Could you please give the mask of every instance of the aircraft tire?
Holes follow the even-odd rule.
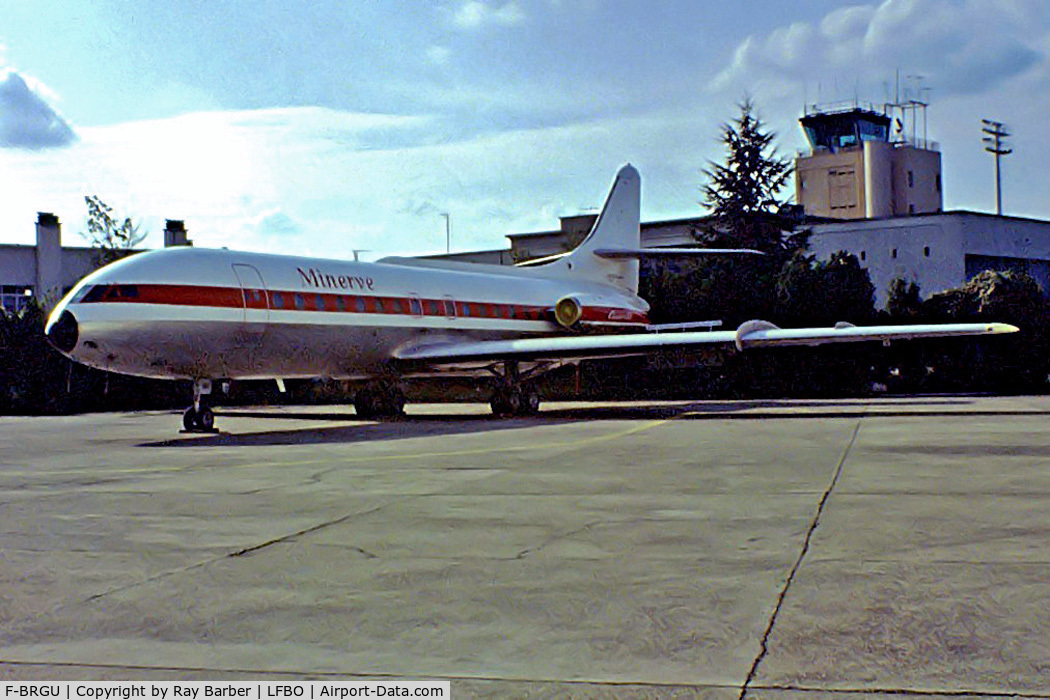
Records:
[[[504,396],[504,392],[501,390],[497,390],[490,399],[490,405],[492,412],[495,417],[503,417],[507,415],[507,408]]]
[[[186,432],[195,432],[197,429],[197,411],[191,406],[183,413],[183,426]]]
[[[390,417],[397,417],[403,414],[405,403],[405,396],[397,387],[390,389],[381,388],[376,390],[366,388],[358,392],[354,400],[355,411],[359,417],[368,419]]]
[[[497,417],[508,417],[521,414],[523,404],[525,403],[521,393],[512,389],[497,389],[491,398],[490,403],[493,413]]]
[[[214,419],[215,419],[213,411],[207,407],[203,407],[197,412],[196,419],[196,426],[198,430],[205,432],[210,432],[214,430]]]
[[[530,416],[538,413],[540,402],[539,395],[535,392],[527,391],[522,393],[520,403],[517,414],[521,416]]]
[[[357,416],[361,418],[368,419],[373,418],[376,414],[376,404],[373,392],[367,389],[362,389],[355,395],[353,403]]]

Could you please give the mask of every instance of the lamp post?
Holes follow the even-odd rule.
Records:
[[[446,226],[446,254],[450,254],[451,223],[451,217],[449,213],[443,213],[439,214],[445,218]]]
[[[995,155],[996,203],[996,214],[1002,216],[1001,180],[1000,173],[1000,157],[1012,154],[1012,149],[1006,148],[1003,140],[1011,135],[1006,131],[1003,123],[982,118],[983,127],[982,132],[988,135],[983,138],[985,150]]]

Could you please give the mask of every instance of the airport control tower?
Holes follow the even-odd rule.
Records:
[[[881,218],[942,211],[941,157],[937,144],[915,135],[919,107],[925,132],[925,103],[913,101],[903,104],[888,104],[882,112],[856,106],[843,109],[807,108],[800,122],[809,142],[810,154],[800,154],[796,160],[796,200],[808,215],[840,219]],[[912,134],[904,133],[911,109]]]

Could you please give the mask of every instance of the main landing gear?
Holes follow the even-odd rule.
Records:
[[[183,415],[183,422],[184,432],[197,433],[215,433],[219,431],[214,428],[214,414],[209,405],[213,382],[209,379],[199,379],[194,382],[193,389],[193,405],[187,409]]]
[[[379,418],[392,418],[399,417],[404,414],[405,397],[402,391],[394,381],[383,381],[367,385],[357,392],[353,401],[356,413],[359,417],[368,419]]]
[[[496,374],[499,380],[490,401],[493,414],[497,417],[524,416],[534,415],[538,412],[540,403],[539,395],[533,390],[523,383],[517,362],[506,362],[503,374]]]

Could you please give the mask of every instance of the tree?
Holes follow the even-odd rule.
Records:
[[[1050,363],[1050,308],[1038,284],[1028,274],[1006,271],[987,270],[977,275],[964,285],[935,294],[920,302],[916,285],[894,281],[886,310],[893,322],[948,323],[993,321],[1011,323],[1021,328],[1019,333],[992,338],[972,339],[948,339],[918,343],[896,343],[891,346],[888,365],[899,369],[901,388],[910,391],[1045,391]]]
[[[789,160],[779,157],[773,144],[775,133],[766,131],[750,99],[746,99],[739,105],[740,113],[736,120],[722,126],[721,139],[725,149],[724,163],[711,163],[703,172],[707,179],[702,204],[711,210],[710,221],[694,230],[695,238],[710,247],[749,248],[764,252],[763,256],[736,255],[711,257],[700,261],[691,272],[694,292],[690,297],[692,316],[721,319],[727,323],[739,323],[748,319],[769,317],[774,308],[777,275],[797,251],[804,250],[808,244],[808,231],[796,234],[794,221],[782,213],[785,203],[780,194],[792,172]]]
[[[913,323],[920,316],[922,309],[922,300],[919,285],[913,281],[907,281],[902,278],[898,277],[891,281],[888,292],[886,310],[892,321]]]
[[[96,196],[86,196],[85,201],[88,207],[87,232],[81,232],[81,236],[90,241],[96,251],[95,262],[100,267],[125,257],[133,252],[133,248],[145,238],[146,233],[139,233],[140,226],[133,224],[130,216],[119,222],[113,215],[113,209]]]
[[[756,116],[754,104],[748,97],[739,105],[740,114],[734,122],[722,125],[722,140],[726,150],[724,163],[711,163],[703,172],[708,181],[703,190],[704,197],[701,204],[711,210],[711,224],[697,232],[702,242],[729,243],[737,246],[757,249],[777,257],[777,268],[801,245],[790,235],[795,224],[781,213],[786,203],[779,195],[793,172],[789,160],[780,157],[774,145],[775,132],[766,131],[763,122]]]
[[[875,315],[874,297],[875,291],[867,269],[861,266],[857,257],[846,251],[836,251],[828,260],[816,262],[816,270],[819,280],[819,290],[812,303],[823,308],[824,319],[829,322],[845,321],[860,324],[870,321]]]

